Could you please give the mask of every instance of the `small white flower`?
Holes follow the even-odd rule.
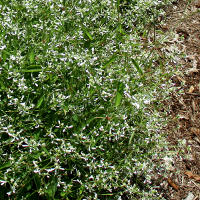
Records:
[[[1,185],[3,185],[7,183],[7,181],[1,180],[0,181]]]
[[[52,168],[48,169],[44,169],[48,172],[52,172],[56,169],[55,168]]]

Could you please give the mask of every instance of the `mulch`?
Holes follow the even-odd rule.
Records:
[[[173,66],[176,68],[179,67],[179,73],[173,75],[172,80],[173,85],[176,87],[176,91],[171,94],[171,98],[164,103],[168,109],[170,120],[165,130],[168,134],[167,139],[169,143],[169,149],[175,152],[173,163],[173,168],[168,173],[168,178],[163,178],[160,184],[163,188],[158,189],[158,192],[162,193],[163,198],[169,200],[180,200],[184,199],[189,200],[200,200],[200,0],[189,3],[189,1],[181,0],[174,2],[173,6],[167,9],[167,17],[165,21],[165,25],[161,25],[161,30],[168,32],[172,31],[177,34],[178,37],[182,38],[182,42],[177,43],[178,49],[186,55],[180,57],[178,65]],[[180,145],[180,141],[182,141],[182,145]]]

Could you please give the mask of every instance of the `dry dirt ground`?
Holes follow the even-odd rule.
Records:
[[[160,29],[167,33],[173,31],[184,40],[180,43],[177,43],[178,48],[186,55],[180,58],[179,63],[179,73],[172,77],[172,81],[176,88],[176,92],[173,92],[171,99],[165,102],[166,107],[170,110],[169,114],[171,119],[165,131],[168,132],[168,140],[170,145],[170,149],[175,152],[173,163],[173,167],[169,171],[169,176],[160,182],[160,188],[159,192],[162,193],[163,198],[169,200],[200,200],[200,0],[194,1],[179,0],[179,1],[174,2],[173,6],[167,9],[167,17],[165,21],[165,25],[161,25]],[[183,145],[181,147],[179,140],[183,141]]]

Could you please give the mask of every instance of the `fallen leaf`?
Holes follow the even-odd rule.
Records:
[[[196,68],[192,68],[188,70],[187,73],[189,74],[198,73],[199,71],[200,70]]]
[[[185,108],[186,106],[186,105],[183,98],[182,97],[178,99],[180,104],[182,104]]]
[[[194,89],[195,89],[194,86],[191,86],[188,92],[191,93],[193,93]]]
[[[189,120],[189,117],[186,115],[180,114],[179,117],[179,119],[182,119]]]
[[[186,171],[185,173],[189,178],[194,179],[197,181],[200,181],[200,176],[196,174],[194,174],[190,171]]]
[[[186,80],[185,80],[181,77],[177,75],[177,79],[184,84],[186,83]]]
[[[192,100],[192,105],[193,111],[197,111],[197,108],[196,104],[194,100]]]
[[[200,91],[200,83],[199,81],[198,88],[199,93]]]
[[[175,31],[180,35],[178,36],[182,36],[186,39],[188,39],[189,35],[189,33],[185,30],[179,28]]]
[[[193,127],[191,128],[191,132],[197,136],[200,136],[200,129]]]
[[[166,25],[161,25],[161,29],[165,32],[169,30],[169,27]]]
[[[111,120],[111,117],[106,116],[107,121],[108,120]]]
[[[200,8],[200,2],[197,2],[195,6],[197,7],[195,8]]]
[[[170,186],[173,187],[177,192],[179,190],[179,186],[174,183],[171,179],[172,178],[168,178],[167,180]]]
[[[196,96],[200,96],[200,93],[190,93],[187,92],[185,93],[191,95]]]

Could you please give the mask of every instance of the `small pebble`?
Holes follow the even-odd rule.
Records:
[[[191,193],[189,193],[185,200],[193,200],[194,199],[194,195]]]

